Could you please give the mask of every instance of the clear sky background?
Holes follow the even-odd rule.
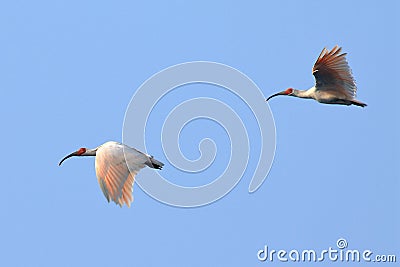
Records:
[[[242,2],[222,1],[173,1],[137,3],[133,1],[1,1],[0,6],[0,102],[2,150],[0,244],[0,266],[243,266],[272,265],[257,261],[257,251],[267,245],[272,249],[325,249],[335,247],[337,238],[346,238],[351,249],[369,249],[378,254],[395,254],[400,261],[400,199],[399,60],[399,1],[276,1]],[[150,76],[171,65],[194,60],[207,60],[227,64],[243,72],[257,84],[266,96],[289,87],[308,89],[315,82],[310,70],[323,47],[331,48],[337,44],[342,45],[358,84],[358,98],[368,104],[367,108],[323,105],[312,101],[285,97],[275,98],[269,103],[276,123],[277,141],[275,160],[267,179],[255,194],[247,193],[252,172],[247,172],[235,189],[222,199],[206,207],[187,209],[171,207],[156,201],[135,185],[135,201],[130,209],[107,203],[97,183],[93,158],[70,159],[60,168],[57,164],[62,157],[82,146],[95,147],[108,140],[121,141],[124,113],[134,92]],[[197,139],[211,136],[223,151],[229,145],[226,135],[218,126],[207,121],[189,126],[181,140],[184,153],[190,158],[197,158]],[[168,97],[160,112],[179,104],[183,98],[198,94],[229,100],[232,96],[210,85],[192,85],[187,95],[178,91]],[[223,170],[224,155],[219,155],[216,166],[209,170],[204,181],[209,182]],[[160,144],[156,143],[151,153],[165,162]],[[187,174],[175,182],[185,185],[191,179]],[[154,125],[163,124],[164,117],[154,118]],[[174,172],[166,161],[165,172]],[[209,131],[198,131],[205,125],[209,125]],[[312,264],[292,263],[296,266],[308,266]],[[314,264],[322,267],[330,262]]]

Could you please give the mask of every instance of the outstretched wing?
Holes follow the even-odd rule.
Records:
[[[135,176],[140,170],[145,167],[145,163],[148,159],[147,155],[135,150],[130,150],[126,151],[126,155],[124,155],[124,149],[131,149],[117,142],[107,142],[98,148],[96,155],[95,167],[96,169],[96,174],[100,186],[104,194],[108,201],[112,200],[117,204],[121,206],[125,203],[129,207],[133,199],[133,195],[132,195]],[[130,170],[126,163],[125,156],[129,163]]]
[[[313,67],[312,72],[315,78],[316,82],[316,89],[323,91],[334,91],[338,93],[344,94],[347,98],[355,98],[357,89],[356,84],[354,79],[350,68],[346,59],[346,53],[341,53],[341,47],[336,46],[329,52],[325,47],[322,51]]]

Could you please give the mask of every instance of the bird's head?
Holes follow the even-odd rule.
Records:
[[[86,155],[87,149],[82,147],[83,148],[80,148],[76,151],[66,156],[59,162],[59,166],[67,159],[74,156],[82,156]]]
[[[268,101],[272,98],[276,96],[283,95],[292,95],[294,91],[294,89],[293,88],[289,88],[283,91],[272,95],[267,98],[266,101]]]

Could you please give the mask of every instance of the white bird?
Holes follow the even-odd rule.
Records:
[[[153,158],[153,156],[146,154],[128,146],[114,141],[109,141],[93,149],[82,148],[66,156],[59,162],[59,166],[67,159],[74,156],[96,156],[95,163],[96,175],[102,191],[108,202],[111,200],[122,207],[124,203],[129,207],[133,199],[133,185],[136,174],[147,165],[148,167],[161,170],[164,164]]]
[[[324,48],[313,67],[312,72],[315,78],[316,85],[307,90],[298,90],[291,88],[289,88],[284,91],[272,95],[265,100],[267,101],[276,96],[281,95],[286,95],[304,98],[314,99],[321,103],[329,104],[354,105],[364,107],[368,105],[355,99],[356,95],[357,87],[350,68],[345,57],[346,53],[340,54],[341,50],[341,47],[336,46],[330,51]]]

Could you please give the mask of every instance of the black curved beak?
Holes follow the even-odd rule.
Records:
[[[74,156],[78,156],[77,152],[74,152],[66,156],[60,161],[58,165],[60,166],[65,160],[69,158]]]
[[[270,96],[265,100],[268,101],[272,98],[280,95],[286,95],[285,91],[284,91],[277,93]]]

